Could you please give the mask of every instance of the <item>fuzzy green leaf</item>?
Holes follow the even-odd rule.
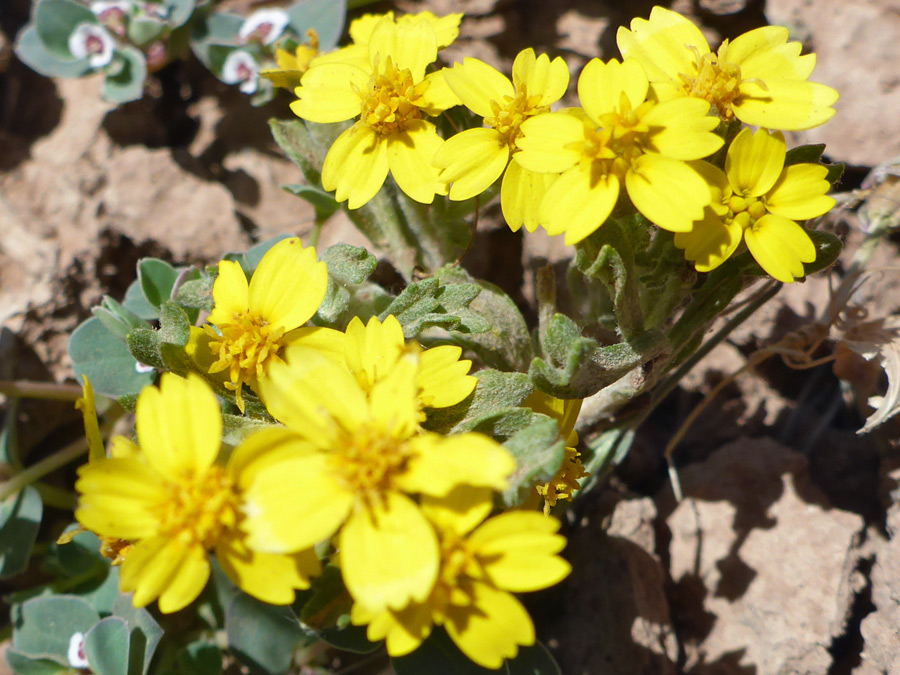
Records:
[[[90,630],[85,636],[85,654],[92,670],[98,675],[129,675],[129,659],[130,649],[128,628],[124,620],[118,617],[111,616],[103,619]]]
[[[225,623],[229,646],[241,662],[253,669],[267,674],[278,675],[287,671],[292,662],[293,651],[304,636],[304,634],[289,607],[270,605],[242,593],[232,600],[226,610]]]
[[[557,421],[546,416],[532,413],[530,423],[504,442],[504,446],[516,458],[517,468],[509,480],[509,484],[502,497],[504,505],[510,508],[520,506],[527,498],[537,484],[546,483],[558,472],[565,458],[565,440],[560,436]]]
[[[118,104],[137,100],[143,97],[144,89],[144,83],[147,73],[146,59],[141,51],[131,46],[125,46],[117,50],[112,63],[118,63],[119,69],[107,75],[103,85],[103,97],[108,101]]]
[[[287,10],[291,27],[300,37],[305,37],[308,29],[313,28],[317,34],[321,51],[328,51],[335,47],[342,34],[347,9],[346,0],[301,0],[291,5]]]
[[[73,362],[73,368],[76,378],[81,380],[84,375],[88,376],[96,392],[114,398],[125,395],[137,393],[145,386],[153,381],[153,373],[138,372],[138,362],[125,344],[106,329],[99,319],[91,318],[80,325],[72,334],[69,341],[69,354]],[[132,334],[145,332],[154,333],[150,328],[132,330],[128,338],[130,346]],[[155,363],[147,363],[155,367]]]
[[[113,605],[112,614],[125,622],[129,632],[130,656],[129,661],[130,665],[129,672],[134,674],[141,673],[146,674],[149,670],[152,658],[159,643],[163,636],[164,631],[147,609],[134,607],[131,594],[125,595],[120,594]]]
[[[76,633],[86,633],[99,622],[100,616],[94,608],[82,598],[64,595],[50,595],[31,599],[21,605],[13,636],[12,646],[15,651],[31,659],[47,659],[68,666],[68,653],[70,638]]]
[[[316,223],[321,224],[325,222],[332,214],[340,208],[340,204],[336,201],[332,195],[319,188],[313,186],[296,184],[288,184],[280,186],[286,191],[306,201],[313,206],[316,214],[315,219]]]
[[[87,7],[71,0],[42,0],[34,7],[34,24],[41,42],[48,51],[59,59],[71,61],[75,60],[69,49],[68,40],[75,28],[82,23],[89,23],[99,25],[96,17]]]
[[[43,512],[43,505],[40,495],[35,487],[29,485],[18,493],[9,497],[0,504],[0,573],[0,579],[6,579],[24,571],[28,565],[41,521]]]
[[[80,77],[91,69],[87,58],[74,60],[70,53],[65,58],[60,54],[52,52],[45,46],[40,37],[36,26],[31,25],[21,31],[16,41],[14,50],[17,57],[31,69],[47,77],[74,78]]]
[[[423,426],[428,429],[442,434],[460,433],[477,429],[483,431],[489,427],[496,432],[507,430],[510,424],[515,425],[519,420],[506,418],[512,414],[524,414],[523,422],[527,424],[531,414],[517,407],[533,392],[533,386],[528,376],[523,373],[499,371],[487,368],[473,374],[479,380],[473,394],[454,406],[448,408],[428,410],[427,419]],[[522,427],[516,426],[507,436]]]
[[[470,285],[480,290],[475,298],[455,312],[461,318],[458,326],[450,326],[452,341],[475,353],[489,367],[509,371],[526,369],[532,356],[531,337],[524,319],[516,305],[502,289],[488,282],[476,279],[460,267],[448,266],[439,271],[436,278],[444,285],[458,284],[464,287]]]

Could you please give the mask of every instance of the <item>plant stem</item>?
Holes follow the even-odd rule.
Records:
[[[26,381],[28,380],[0,380],[0,393],[12,397],[67,401],[75,401],[82,397],[82,389],[79,385],[61,383]]]
[[[82,437],[53,454],[13,476],[7,481],[0,485],[0,502],[17,493],[26,487],[48,474],[76,459],[87,452],[88,446],[88,441],[86,437]]]

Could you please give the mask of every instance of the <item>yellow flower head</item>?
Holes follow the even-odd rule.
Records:
[[[422,203],[431,203],[436,194],[446,194],[446,187],[438,178],[438,170],[431,165],[431,159],[442,142],[434,125],[426,119],[458,103],[439,72],[426,75],[426,68],[436,60],[438,47],[435,30],[427,18],[396,22],[385,16],[372,28],[365,61],[315,63],[303,77],[296,93],[300,99],[290,106],[296,115],[311,122],[332,123],[357,118],[356,123],[337,138],[327,154],[322,171],[322,183],[325,190],[335,190],[337,201],[347,201],[350,209],[361,207],[378,192],[390,171],[400,188],[413,199]]]
[[[562,464],[554,477],[546,483],[536,486],[536,492],[544,501],[543,510],[544,516],[548,515],[559,499],[572,501],[574,492],[580,489],[579,479],[589,475],[582,465],[577,447],[579,439],[574,427],[581,409],[582,399],[565,400],[556,398],[536,389],[521,405],[535,412],[546,415],[558,420],[560,436],[566,440],[565,457]]]
[[[645,68],[661,101],[686,96],[700,97],[710,102],[719,116],[727,121],[735,117],[746,124],[774,129],[801,130],[821,125],[834,115],[833,104],[838,100],[838,92],[824,85],[808,81],[816,62],[814,54],[800,55],[801,43],[788,41],[789,29],[779,26],[766,26],[749,31],[731,42],[725,40],[716,53],[712,53],[708,43],[699,29],[686,18],[673,11],[657,6],[652,9],[649,20],[638,18],[632,19],[631,30],[620,27],[616,38],[623,58],[636,58]]]
[[[565,62],[558,57],[551,61],[546,55],[536,56],[534,50],[530,48],[519,53],[513,65],[512,82],[498,71],[478,59],[466,57],[463,62],[443,71],[448,85],[467,108],[484,118],[485,128],[468,129],[448,139],[434,157],[435,166],[441,169],[440,179],[452,184],[449,193],[450,200],[464,200],[482,193],[502,175],[501,200],[504,216],[511,229],[518,230],[524,223],[529,232],[538,228],[537,207],[551,176],[528,171],[508,161],[518,150],[516,143],[522,123],[530,117],[549,111],[549,106],[560,99],[568,87],[569,75]]]
[[[351,41],[350,45],[330,53],[317,57],[314,65],[339,62],[350,63],[364,67],[368,61],[368,47],[375,27],[384,19],[398,24],[409,25],[422,20],[428,22],[434,32],[437,48],[441,49],[453,43],[458,36],[460,24],[463,14],[457,13],[439,17],[428,11],[402,15],[396,19],[393,10],[382,14],[366,14],[353,20],[350,25],[348,31]]]
[[[328,330],[320,328],[301,328],[314,314],[323,300],[327,287],[327,268],[324,262],[317,262],[314,248],[304,248],[298,237],[279,241],[263,256],[249,283],[240,265],[233,261],[220,261],[218,275],[213,288],[214,308],[208,318],[210,325],[204,326],[205,336],[198,329],[194,331],[191,349],[197,361],[206,365],[204,355],[211,351],[214,362],[207,365],[210,373],[226,372],[228,377],[225,386],[235,392],[237,405],[243,412],[242,386],[246,384],[255,389],[271,363],[280,360],[283,348],[288,344]]]
[[[248,493],[247,510],[252,545],[256,550],[276,553],[300,550],[330,538],[339,531],[338,544],[345,583],[353,598],[374,609],[401,608],[413,600],[422,601],[431,591],[438,571],[439,551],[436,536],[412,496],[417,494],[444,495],[458,485],[467,484],[503,490],[516,462],[502,446],[476,432],[447,437],[420,431],[417,386],[418,359],[415,352],[406,352],[384,377],[379,377],[367,393],[347,367],[310,350],[299,369],[293,362],[273,364],[271,376],[261,383],[261,395],[271,413],[289,428],[262,431],[250,437],[246,443],[278,449],[284,458],[257,472]]]
[[[385,639],[388,653],[395,657],[414,651],[427,638],[435,625],[442,625],[455,643],[472,661],[486,668],[499,668],[505,658],[514,658],[519,647],[533,644],[535,640],[534,626],[527,611],[511,593],[539,590],[556,584],[570,572],[570,565],[557,555],[565,545],[565,539],[557,533],[559,521],[531,512],[508,512],[484,521],[493,506],[489,491],[460,487],[442,498],[422,497],[422,509],[437,530],[440,549],[440,570],[434,588],[424,601],[411,603],[402,609],[372,609],[357,601],[351,610],[351,620],[356,625],[368,624],[367,634],[371,641]]]
[[[723,140],[712,132],[718,125],[718,119],[707,115],[709,103],[697,98],[679,98],[660,104],[650,97],[649,82],[642,66],[634,59],[604,62],[594,58],[584,68],[578,80],[578,93],[583,108],[536,116],[524,122],[515,160],[526,169],[537,172],[563,172],[548,189],[539,210],[539,219],[551,235],[566,233],[565,244],[578,243],[603,224],[614,208],[623,184],[632,203],[642,214],[662,228],[674,231],[689,231],[693,221],[700,218],[711,197],[702,177],[683,160],[693,160],[708,156],[722,146]]]
[[[363,390],[371,391],[375,383],[389,375],[392,370],[411,346],[406,344],[400,323],[393,315],[389,315],[383,323],[373,316],[366,325],[356,316],[347,327],[345,345],[345,363]],[[472,361],[460,359],[462,348],[450,345],[443,345],[420,351],[418,355],[418,367],[416,375],[417,397],[421,407],[442,408],[454,405],[465,399],[475,388],[478,379],[468,374]]]
[[[148,386],[139,395],[136,412],[138,445],[123,437],[114,438],[112,457],[88,463],[80,468],[76,488],[80,495],[75,515],[81,525],[106,539],[130,543],[121,565],[120,580],[122,592],[134,591],[133,604],[139,608],[158,598],[160,611],[170,613],[185,607],[200,594],[210,575],[209,551],[213,551],[226,573],[244,591],[266,602],[280,605],[292,602],[295,588],[308,588],[310,576],[319,572],[319,562],[311,548],[288,556],[253,552],[246,547],[242,506],[248,478],[264,458],[264,453],[251,454],[238,447],[224,467],[216,462],[222,437],[222,416],[216,397],[199,376],[191,375],[186,379],[163,373],[159,388]]]
[[[785,167],[786,145],[782,133],[743,129],[728,149],[724,172],[707,162],[697,162],[694,167],[707,178],[713,192],[713,201],[691,232],[676,233],[674,243],[685,251],[686,259],[694,261],[697,271],[706,272],[716,268],[729,258],[743,239],[754,258],[770,276],[784,282],[791,282],[804,275],[803,263],[814,262],[817,252],[810,237],[795,221],[821,216],[833,207],[835,200],[825,194],[831,187],[826,179],[827,168],[814,164],[796,164]]]
[[[276,51],[275,57],[278,68],[261,70],[259,75],[271,81],[274,86],[293,90],[299,85],[303,74],[309,69],[312,61],[318,54],[319,40],[315,30],[311,27],[307,32],[307,44],[301,44],[296,47],[294,55],[280,47]]]

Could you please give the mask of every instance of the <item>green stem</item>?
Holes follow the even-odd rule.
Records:
[[[79,439],[37,463],[25,469],[12,477],[0,486],[0,502],[16,494],[29,485],[85,454],[88,449],[88,438],[79,438]]]
[[[324,221],[316,217],[313,227],[310,233],[309,240],[307,246],[316,248],[318,244],[323,227]]]
[[[12,397],[67,401],[75,401],[82,397],[82,389],[79,385],[47,382],[38,382],[22,380],[15,381],[9,380],[0,380],[0,393]]]
[[[35,484],[44,505],[64,510],[73,511],[76,505],[76,496],[70,491],[59,488],[40,482]]]

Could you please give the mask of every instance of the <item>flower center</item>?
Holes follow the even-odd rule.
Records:
[[[589,475],[580,461],[580,453],[573,447],[566,447],[564,461],[553,479],[542,485],[538,485],[535,489],[544,499],[543,511],[546,516],[550,510],[560,499],[572,501],[574,492],[580,489],[579,479]]]
[[[528,118],[550,110],[549,106],[540,106],[541,95],[528,96],[525,83],[516,83],[516,96],[504,96],[502,101],[491,100],[492,115],[484,119],[485,125],[492,127],[498,131],[503,142],[507,144],[512,154],[519,150],[514,143],[521,134],[520,129],[522,123]]]
[[[237,495],[231,478],[223,467],[213,465],[201,476],[179,483],[170,484],[171,497],[163,507],[160,529],[160,535],[180,539],[186,544],[198,544],[207,550],[213,548],[225,532],[235,526],[237,521]]]
[[[244,383],[253,384],[257,378],[262,376],[271,361],[279,359],[278,353],[283,343],[284,327],[269,324],[265,319],[250,313],[235,313],[232,322],[218,326],[221,335],[208,325],[203,328],[210,337],[210,347],[218,359],[209,369],[210,373],[229,371],[230,382],[225,383],[226,388],[236,391],[237,406],[243,411],[244,407],[241,390]]]
[[[332,457],[333,465],[337,474],[347,490],[359,496],[362,500],[371,505],[382,504],[384,495],[392,490],[395,477],[405,472],[412,455],[407,449],[402,438],[392,435],[382,428],[360,427],[337,442],[338,449]]]
[[[726,220],[736,222],[745,230],[751,227],[761,218],[768,213],[763,199],[752,197],[744,197],[734,194],[727,201],[727,205],[728,211],[726,216]]]
[[[718,54],[707,53],[703,54],[696,53],[695,60],[697,67],[697,74],[693,78],[683,74],[679,75],[686,95],[705,99],[715,108],[719,116],[726,121],[730,121],[733,117],[732,104],[739,94],[739,87],[741,80],[741,69],[739,65],[722,60],[729,41],[725,40],[719,49]]]
[[[388,56],[381,71],[373,74],[362,97],[361,121],[382,135],[386,136],[405,129],[409,123],[422,117],[422,111],[415,102],[420,99],[428,85],[425,81],[415,84],[410,69],[397,69]]]

